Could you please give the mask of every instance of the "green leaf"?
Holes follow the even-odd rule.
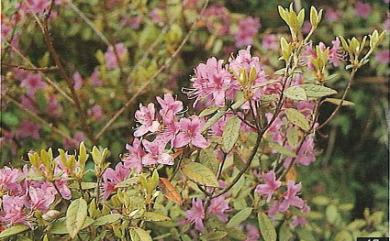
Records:
[[[297,128],[293,127],[294,128],[289,128],[287,131],[287,140],[289,145],[293,147],[296,147],[298,145],[299,139],[299,134]]]
[[[162,214],[155,212],[145,212],[143,215],[143,219],[147,221],[159,222],[164,221],[169,221],[170,219],[170,218],[166,216],[163,214]]]
[[[336,221],[338,217],[338,211],[336,206],[332,204],[328,206],[325,211],[326,218],[329,223],[334,224]]]
[[[210,115],[214,113],[218,110],[220,109],[220,107],[212,106],[207,108],[202,111],[201,112],[199,115],[199,117],[204,117]]]
[[[277,236],[276,233],[275,227],[273,225],[271,221],[268,217],[264,212],[260,212],[258,215],[258,218],[259,228],[263,238],[268,241],[276,241]]]
[[[299,235],[300,240],[309,241],[316,241],[316,240],[313,235],[312,232],[306,229],[298,229],[297,231],[298,237]]]
[[[295,153],[285,147],[280,145],[277,143],[269,143],[269,146],[275,151],[279,153],[288,157],[295,157],[296,155]]]
[[[293,100],[307,100],[307,96],[305,91],[302,87],[298,86],[292,86],[284,90],[284,95],[289,98]]]
[[[226,227],[229,228],[235,227],[239,225],[244,221],[251,215],[252,209],[253,208],[244,208],[232,217],[227,224]]]
[[[47,104],[48,104],[43,90],[38,90],[35,94],[35,98],[38,105],[40,111],[42,111],[42,112],[46,110],[47,106]]]
[[[133,228],[130,230],[131,238],[132,241],[152,241],[152,239],[149,233],[146,231],[140,228],[136,227],[137,228]]]
[[[238,117],[234,116],[227,121],[222,137],[222,148],[225,153],[227,153],[231,150],[238,139],[239,138],[241,121]]]
[[[19,120],[17,116],[13,113],[9,112],[0,112],[2,118],[1,119],[2,122],[6,125],[11,127],[16,126],[19,124]]]
[[[284,222],[281,226],[279,232],[279,241],[287,241],[292,240],[290,239],[294,236],[293,235],[290,230],[288,226],[287,222]]]
[[[321,85],[309,84],[305,84],[301,86],[305,91],[308,98],[318,98],[335,94],[338,92],[332,89]]]
[[[351,233],[345,230],[343,230],[336,234],[336,235],[334,239],[336,241],[353,241],[353,238],[351,234],[349,234]]]
[[[215,174],[218,169],[218,163],[215,156],[214,149],[212,148],[206,148],[208,149],[203,149],[200,151],[199,158],[200,163],[211,169]]]
[[[17,224],[13,226],[4,230],[0,233],[0,239],[3,239],[20,233],[25,231],[29,229],[29,227],[25,225],[21,224]]]
[[[316,205],[321,206],[325,206],[329,204],[330,203],[330,199],[329,198],[325,196],[320,195],[318,196],[317,196],[312,199],[312,203],[314,203]]]
[[[285,111],[287,118],[291,123],[297,126],[306,131],[310,130],[310,126],[304,115],[297,110],[295,109],[289,108],[285,110]]]
[[[336,105],[340,105],[341,101],[341,99],[331,98],[327,98],[323,101],[328,102]],[[345,100],[343,100],[342,105],[343,106],[353,106],[356,105],[352,102]]]
[[[213,187],[219,187],[219,184],[217,179],[213,172],[207,167],[199,163],[195,162],[191,162],[189,163],[184,165],[182,169],[183,174],[191,180],[202,185]]]
[[[216,232],[212,232],[207,234],[203,236],[201,236],[202,240],[208,241],[215,240],[219,240],[227,236],[228,233],[224,231],[214,231]]]
[[[66,227],[69,234],[71,238],[75,238],[78,233],[81,229],[86,219],[87,215],[87,211],[88,207],[86,201],[82,198],[78,198],[80,199],[75,200],[70,204],[66,213]]]
[[[122,218],[122,215],[120,214],[110,214],[103,216],[96,219],[94,223],[94,226],[102,226],[104,225],[113,223],[117,221]]]

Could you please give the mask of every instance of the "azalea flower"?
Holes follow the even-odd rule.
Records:
[[[340,65],[341,63],[342,57],[340,45],[340,41],[338,37],[336,37],[336,39],[332,41],[332,47],[329,52],[329,62],[333,64],[336,67]]]
[[[48,183],[43,183],[39,186],[41,187],[36,187],[30,186],[28,191],[30,199],[29,205],[30,204],[32,209],[36,209],[41,211],[43,212],[47,211],[50,205],[54,202],[56,193],[57,193],[56,189],[51,185],[48,185]]]
[[[73,83],[74,89],[79,90],[82,86],[84,81],[81,75],[77,70],[73,75],[73,77],[74,85]]]
[[[218,36],[222,36],[228,34],[230,30],[230,25],[231,19],[229,14],[229,10],[222,5],[218,4],[214,4],[206,8],[203,15],[206,22],[207,29],[212,33]]]
[[[202,200],[198,199],[193,199],[192,201],[192,205],[191,209],[186,212],[186,220],[191,223],[194,224],[195,224],[195,229],[199,231],[202,231],[204,228],[203,220],[205,217],[205,213]]]
[[[304,206],[304,201],[299,197],[296,195],[300,192],[301,188],[301,183],[295,184],[294,181],[290,180],[289,180],[287,184],[287,190],[283,195],[283,199],[280,204],[279,206],[279,210],[280,212],[284,212],[288,210],[290,206],[293,206],[299,208],[303,208]]]
[[[264,49],[271,50],[277,50],[279,47],[279,40],[277,36],[278,35],[272,34],[265,34],[262,41],[262,46]]]
[[[34,96],[37,90],[42,89],[46,86],[45,81],[44,83],[40,74],[34,74],[30,73],[22,80],[21,85],[23,87],[27,90],[28,95],[33,96]]]
[[[177,135],[173,141],[174,148],[178,148],[191,144],[196,147],[201,148],[203,149],[208,147],[209,143],[208,142],[203,136],[201,133],[203,124],[203,121],[197,116],[193,116],[190,118],[184,118],[180,120],[179,124],[180,128],[180,132]]]
[[[325,19],[330,22],[335,22],[339,20],[342,15],[342,14],[339,10],[335,9],[329,7],[325,9]]]
[[[143,140],[142,143],[146,151],[146,155],[142,157],[142,164],[145,165],[153,165],[159,163],[159,164],[168,165],[173,165],[173,157],[167,153],[164,152],[165,147],[166,143],[159,140],[155,140],[151,142],[147,140]]]
[[[96,121],[101,119],[103,115],[102,107],[100,105],[96,104],[88,110],[88,115],[90,115],[95,121],[96,119]]]
[[[262,175],[263,178],[265,182],[265,184],[260,184],[256,187],[255,191],[267,197],[267,202],[269,202],[270,201],[273,194],[273,193],[277,191],[281,185],[281,182],[277,180],[275,175],[274,171],[270,171]]]
[[[26,223],[26,218],[27,218],[24,212],[24,209],[26,201],[26,197],[24,196],[14,196],[4,195],[2,198],[2,208],[0,208],[3,212],[0,212],[0,221],[8,226],[11,226],[15,224],[22,223]]]
[[[134,170],[139,173],[142,169],[142,159],[145,154],[145,153],[142,147],[141,142],[138,138],[135,138],[132,145],[127,144],[125,148],[129,151],[128,152],[124,157],[122,160],[125,166],[126,167]]]
[[[260,239],[260,233],[258,229],[255,225],[251,224],[247,224],[246,226],[245,224],[245,228],[247,232],[245,241],[259,241]]]
[[[238,26],[238,30],[235,34],[235,46],[239,48],[245,46],[250,45],[253,43],[253,39],[256,34],[257,34],[258,30],[261,26],[260,21],[258,18],[248,17],[245,18],[240,20]]]
[[[135,116],[136,120],[141,124],[134,133],[135,138],[136,137],[140,137],[147,133],[147,132],[151,132],[153,133],[157,131],[159,127],[159,122],[155,120],[155,109],[154,104],[150,103],[147,107],[140,104],[139,110],[136,111]]]
[[[30,137],[36,140],[40,138],[40,134],[39,133],[40,127],[36,124],[32,122],[27,120],[23,120],[16,131],[16,136],[19,138],[25,138]]]
[[[173,115],[175,115],[181,111],[183,110],[183,103],[180,101],[175,100],[171,94],[164,94],[164,98],[158,97],[156,97],[157,100],[161,107],[160,114],[161,116],[165,116],[168,112],[172,112]]]
[[[21,186],[18,180],[22,175],[22,172],[18,169],[15,168],[13,169],[10,168],[6,166],[0,169],[0,192],[4,192],[19,193],[21,190]]]
[[[210,205],[207,210],[208,212],[216,216],[217,216],[217,218],[224,222],[226,222],[228,219],[226,214],[225,213],[228,209],[229,211],[229,205],[224,196],[220,196],[216,198],[211,199]]]
[[[96,67],[90,77],[90,81],[92,86],[97,87],[102,86],[103,82],[101,79],[100,74],[100,72],[98,68]]]
[[[365,3],[361,1],[357,1],[355,5],[355,9],[356,15],[361,17],[363,18],[367,18],[370,14],[372,10],[372,8],[370,4],[369,3]]]
[[[117,58],[116,54],[115,54],[113,46],[109,46],[104,56],[105,58],[105,63],[107,68],[111,70],[119,67],[117,60],[118,57],[120,61],[124,60],[126,58],[128,51],[124,44],[122,43],[118,43],[114,45],[118,56]]]
[[[122,163],[118,163],[115,168],[116,169],[108,168],[107,168],[102,177],[103,179],[103,198],[106,199],[117,189],[116,185],[125,180],[129,176],[130,170],[123,165]]]
[[[379,63],[387,65],[389,63],[390,57],[390,51],[389,49],[385,49],[385,50],[378,51],[375,56],[376,61],[380,62]]]

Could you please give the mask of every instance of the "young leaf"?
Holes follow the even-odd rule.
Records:
[[[258,215],[258,218],[259,228],[263,238],[268,241],[276,241],[277,236],[276,233],[275,228],[272,223],[270,219],[268,217],[264,212],[260,212]]]
[[[306,92],[305,91],[302,87],[298,86],[291,86],[284,91],[284,95],[289,98],[293,100],[307,100]]]
[[[202,235],[202,240],[209,241],[214,240],[218,240],[222,239],[227,236],[228,233],[224,231],[216,231],[209,233],[203,236]]]
[[[283,222],[283,223],[280,228],[279,233],[279,240],[282,241],[287,241],[292,240],[290,239],[294,236],[293,235],[290,230],[288,225],[287,222]]]
[[[295,109],[290,108],[285,110],[286,115],[288,120],[293,124],[301,128],[306,131],[310,130],[310,126],[304,115],[297,110]]]
[[[160,222],[165,221],[169,221],[170,219],[170,218],[162,214],[155,212],[145,212],[143,215],[143,219],[146,221]]]
[[[29,227],[25,225],[21,224],[17,224],[12,226],[11,227],[4,230],[0,233],[0,239],[4,239],[11,236],[18,234],[25,231],[29,229]]]
[[[146,231],[140,228],[136,227],[131,229],[131,237],[132,241],[152,241],[152,239],[149,233]]]
[[[321,85],[309,84],[305,84],[301,86],[305,91],[308,98],[320,98],[326,96],[332,95],[337,93],[338,92],[332,89]]]
[[[210,169],[203,165],[199,163],[195,162],[191,162],[183,166],[182,170],[183,174],[189,178],[191,180],[202,185],[213,187],[219,187],[219,184],[217,179],[213,172]]]
[[[227,224],[226,227],[229,228],[235,227],[239,225],[249,217],[252,211],[252,208],[245,208],[240,211],[231,218]]]
[[[336,235],[334,239],[336,241],[353,241],[353,238],[351,234],[347,230],[343,230],[336,234]],[[374,238],[373,240],[375,240]]]
[[[336,105],[340,105],[341,101],[341,99],[331,98],[327,98],[323,101],[328,102]],[[342,105],[343,106],[354,106],[354,103],[346,100],[343,100]]]
[[[225,153],[227,153],[231,150],[238,139],[240,131],[240,126],[241,122],[239,118],[235,116],[233,117],[227,121],[222,137],[222,148]]]
[[[290,157],[294,157],[297,155],[294,152],[281,145],[280,145],[277,143],[269,143],[269,146],[275,151],[285,156]]]
[[[176,189],[169,180],[170,179],[164,178],[160,178],[160,183],[162,187],[162,190],[164,194],[167,199],[172,201],[179,205],[183,204],[182,203],[182,200],[180,195]]]
[[[120,214],[109,214],[104,216],[103,216],[96,219],[94,223],[94,226],[102,226],[104,225],[113,223],[122,218],[122,215]]]
[[[75,200],[70,204],[66,213],[66,227],[69,234],[71,238],[75,238],[78,233],[81,229],[86,219],[88,206],[85,200],[81,198]]]

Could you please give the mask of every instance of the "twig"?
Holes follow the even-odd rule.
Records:
[[[61,75],[66,81],[67,85],[70,90],[77,109],[81,116],[81,123],[88,137],[92,142],[92,143],[96,143],[93,135],[86,121],[87,117],[85,110],[81,107],[80,100],[75,90],[72,79],[68,76],[58,54],[55,49],[52,41],[50,35],[48,27],[48,22],[50,15],[52,7],[54,4],[54,0],[52,0],[51,5],[49,12],[46,16],[43,23],[39,19],[35,13],[33,15],[41,29],[47,46],[51,56],[53,60],[58,68]]]
[[[167,68],[171,66],[170,65],[172,61],[177,55],[181,50],[185,44],[188,40],[191,34],[194,30],[197,22],[200,17],[201,16],[202,16],[204,11],[207,6],[208,2],[208,0],[206,0],[199,15],[197,20],[195,20],[190,29],[190,30],[170,58],[168,58],[164,65],[163,65],[152,76],[142,85],[140,89],[138,89],[136,93],[125,103],[123,107],[118,110],[113,116],[104,126],[95,137],[95,140],[98,140],[105,132],[115,121],[128,107],[134,101],[135,101],[138,96],[151,84],[153,79],[154,79]]]
[[[59,129],[54,126],[52,125],[54,124],[49,123],[45,120],[38,116],[37,114],[26,108],[20,103],[16,100],[7,94],[5,94],[5,97],[11,102],[26,113],[39,122],[43,125],[49,127],[53,132],[57,134],[63,138],[68,139],[72,139],[71,137]]]
[[[43,76],[45,81],[55,89],[62,95],[70,102],[73,104],[75,104],[74,100],[63,90],[55,83],[48,77],[45,75],[41,75]],[[20,57],[29,65],[33,68],[37,68],[30,60],[21,53],[18,49],[13,46],[8,42],[6,42],[7,46],[10,46],[13,51]]]
[[[318,127],[315,129],[319,130],[322,128],[331,121],[341,107],[344,101],[353,81],[355,74],[357,70],[357,68],[354,68],[351,73],[351,75],[346,88],[345,89],[340,102],[339,104],[329,117]]]
[[[10,67],[12,68],[16,68],[22,70],[32,71],[43,72],[48,72],[58,70],[58,67],[55,66],[51,67],[40,67],[34,68],[22,66],[11,64],[5,63],[1,63],[2,66]]]

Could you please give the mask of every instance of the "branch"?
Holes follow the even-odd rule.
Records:
[[[354,68],[351,73],[351,75],[346,88],[345,89],[343,95],[339,104],[329,117],[318,127],[315,129],[319,130],[322,128],[331,121],[341,107],[351,86],[352,83],[356,72],[357,70],[357,68]]]
[[[55,83],[48,77],[45,75],[41,75],[43,76],[45,81],[55,89],[63,96],[69,101],[73,104],[75,104],[74,100],[63,90]],[[16,48],[9,43],[10,42],[4,42],[8,45],[6,46],[10,46],[13,51],[26,62],[27,62],[27,64],[36,69],[37,67],[26,57]]]
[[[58,70],[58,68],[57,66],[49,67],[44,67],[38,68],[40,67],[34,68],[22,66],[11,64],[5,63],[1,63],[2,66],[10,67],[12,68],[16,68],[22,70],[31,71],[44,72],[48,72]]]
[[[206,0],[199,15],[197,20],[195,20],[190,29],[190,30],[170,58],[168,58],[164,65],[162,65],[155,74],[149,78],[133,96],[125,103],[123,107],[118,110],[113,116],[105,125],[95,137],[95,140],[98,140],[105,132],[116,120],[130,105],[134,101],[135,101],[138,96],[151,84],[153,79],[154,79],[167,68],[170,67],[172,60],[176,57],[183,47],[188,40],[193,31],[194,31],[196,24],[201,16],[202,16],[204,11],[208,4],[208,0]]]
[[[72,139],[71,137],[59,129],[54,126],[52,125],[54,124],[49,123],[45,120],[38,116],[37,114],[26,108],[20,103],[16,100],[7,94],[5,94],[6,99],[13,103],[19,108],[36,120],[42,124],[42,125],[46,126],[52,130],[53,132],[57,134],[63,138],[68,139]]]

